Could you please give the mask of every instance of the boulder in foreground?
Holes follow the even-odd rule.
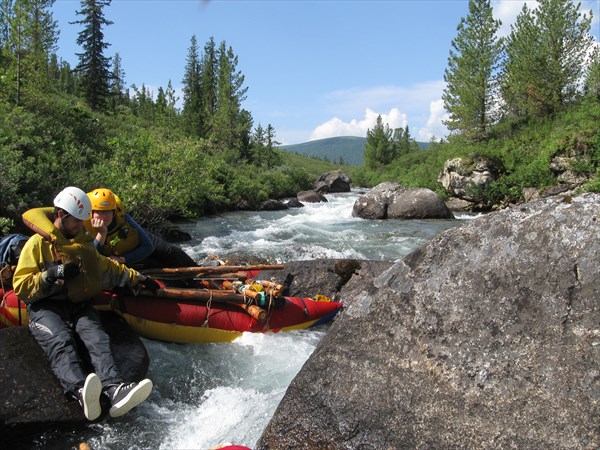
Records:
[[[587,194],[573,199],[558,197],[493,213],[443,233],[384,272],[358,284],[350,282],[341,289],[340,296],[352,304],[336,321],[289,387],[273,417],[255,448],[302,448],[598,448],[600,444],[600,288],[600,194]]]

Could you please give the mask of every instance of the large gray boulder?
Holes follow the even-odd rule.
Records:
[[[454,218],[453,214],[437,194],[431,190],[425,188],[407,189],[397,183],[385,182],[378,185],[369,192],[357,199],[353,207],[352,216],[367,219],[388,219],[392,218],[407,219],[445,219]]]
[[[331,193],[350,192],[351,188],[351,179],[347,174],[340,170],[333,170],[323,174],[315,181],[315,191],[322,193]]]
[[[329,331],[290,386],[255,448],[327,448],[331,449],[380,448],[598,448],[600,444],[600,269],[600,194],[587,194],[572,199],[557,197],[493,213],[443,233],[378,276],[355,283],[348,281],[338,294],[349,301],[351,306],[338,317]]]
[[[297,193],[297,200],[302,203],[302,202],[307,203],[314,203],[327,202],[327,200],[321,193],[314,190],[309,190],[305,191],[301,191]]]
[[[67,401],[60,384],[52,372],[47,357],[31,334],[28,327],[0,328],[0,443],[12,446],[19,438],[32,434],[37,434],[45,429],[67,426],[71,427],[88,423],[77,401]],[[113,313],[103,312],[101,315],[104,328],[111,338],[111,344],[117,365],[123,377],[128,381],[139,381],[145,377],[149,364],[149,358],[145,346],[124,320]]]

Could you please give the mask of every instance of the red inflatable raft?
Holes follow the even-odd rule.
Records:
[[[122,316],[139,335],[151,339],[181,343],[229,342],[246,332],[276,332],[310,328],[331,321],[342,307],[342,303],[333,301],[284,296],[268,299],[259,309],[246,296],[222,289],[176,288],[163,287],[156,296],[148,292],[143,292],[138,295],[106,292],[94,301],[96,307],[101,310],[111,310]],[[28,321],[25,305],[19,301],[12,291],[4,292],[0,290],[2,300],[0,306],[0,327],[26,325]],[[257,309],[258,313],[251,308]]]

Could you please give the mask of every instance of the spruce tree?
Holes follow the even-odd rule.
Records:
[[[75,70],[80,74],[81,89],[89,106],[94,110],[105,110],[110,93],[110,82],[111,78],[110,65],[110,59],[104,55],[104,51],[110,45],[104,41],[103,28],[113,23],[105,18],[103,8],[111,4],[111,0],[81,0],[81,10],[76,12],[82,19],[72,23],[83,25],[83,29],[79,34],[76,43],[83,47],[83,53],[76,53],[80,60]]]
[[[384,125],[381,115],[378,115],[375,127],[367,131],[367,136],[365,145],[364,158],[365,164],[368,168],[375,169],[383,165],[387,165],[393,160],[394,150],[394,146],[392,142],[392,130],[390,130],[388,123]]]
[[[200,59],[196,36],[193,35],[190,42],[184,74],[183,82],[183,113],[184,127],[189,134],[200,137],[204,137],[203,133],[204,125],[202,118],[202,96],[200,80]]]
[[[12,16],[13,6],[13,0],[0,0],[0,55],[2,55],[1,51],[2,52],[8,44],[10,35],[10,20]],[[0,58],[0,64],[2,62]]]
[[[246,98],[247,88],[243,87],[245,77],[237,69],[238,59],[231,47],[227,47],[225,41],[222,41],[217,52],[218,60],[217,101],[217,108],[211,122],[211,134],[209,138],[216,150],[230,152],[232,157],[239,158],[246,151],[243,147],[247,141],[245,134],[249,132],[247,115],[242,112],[241,105]]]
[[[112,72],[110,80],[110,101],[111,109],[115,110],[119,106],[125,104],[125,73],[122,65],[122,61],[119,53],[117,51],[112,59]]]
[[[275,131],[274,127],[270,124],[268,124],[265,134],[265,139],[266,143],[265,150],[265,156],[267,168],[271,169],[276,163],[276,155],[274,147],[280,145],[281,143],[275,140]]]
[[[50,85],[50,78],[48,72],[51,56],[56,48],[58,33],[56,21],[53,20],[51,10],[54,0],[15,0],[12,11],[7,10],[12,2],[6,2],[2,4],[2,38],[5,42],[3,53],[4,65],[8,74],[9,92],[9,98],[20,105],[23,99],[33,99],[46,92]]]
[[[216,44],[212,36],[205,45],[200,65],[200,97],[201,129],[201,136],[208,136],[211,131],[211,123],[217,109],[217,96],[218,88],[217,84],[218,72],[218,65]]]
[[[494,95],[496,88],[496,72],[500,59],[502,48],[502,40],[495,35],[502,22],[494,19],[489,0],[469,0],[469,13],[466,18],[462,18],[457,28],[458,34],[452,41],[449,59],[444,78],[447,84],[443,97],[445,107],[451,117],[444,122],[450,131],[458,131],[464,136],[475,141],[485,139],[490,125],[494,122]]]
[[[549,116],[560,110],[565,106],[577,99],[585,75],[586,59],[593,45],[593,37],[589,34],[592,16],[579,13],[580,4],[575,5],[571,0],[538,0],[539,7],[532,11],[524,6],[507,40],[506,57],[502,80],[502,94],[508,113],[518,116]]]
[[[600,100],[600,46],[596,46],[591,56],[589,65],[587,71],[585,85],[585,94],[590,97],[595,99]]]
[[[252,144],[253,160],[255,165],[259,167],[262,165],[263,157],[263,151],[265,144],[265,131],[260,123],[259,123],[254,132],[252,136]]]

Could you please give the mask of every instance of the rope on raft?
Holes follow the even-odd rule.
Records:
[[[209,292],[209,298],[206,303],[206,307],[207,311],[206,318],[201,327],[206,328],[208,328],[209,324],[208,324],[211,313],[211,307],[213,295],[213,291],[212,291],[208,289],[204,289]]]

